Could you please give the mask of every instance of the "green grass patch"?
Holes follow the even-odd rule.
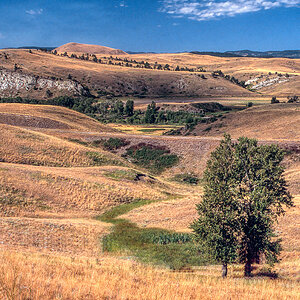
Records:
[[[185,174],[177,174],[171,179],[180,183],[190,184],[193,185],[197,185],[199,182],[200,181],[197,175],[188,173],[183,173]]]
[[[93,163],[94,166],[103,166],[107,165],[120,166],[124,166],[124,164],[122,161],[115,159],[113,159],[104,154],[96,152],[90,151],[91,152],[86,152],[87,157],[91,159]]]
[[[117,223],[123,222],[126,220],[120,219],[115,219],[121,215],[125,214],[134,209],[139,207],[153,203],[155,200],[140,199],[133,202],[124,204],[113,208],[101,215],[102,216],[97,217],[97,220],[104,222],[116,224]]]
[[[126,169],[128,170],[118,170],[108,171],[103,174],[106,177],[116,180],[123,180],[123,179],[132,181],[136,179],[138,173],[135,171],[131,169]]]
[[[112,209],[97,218],[99,221],[115,224],[111,233],[103,238],[103,250],[107,252],[118,253],[125,253],[129,255],[133,255],[143,262],[148,263],[152,263],[167,266],[172,269],[177,270],[193,266],[207,265],[215,263],[206,247],[195,242],[192,234],[171,232],[172,231],[154,228],[140,228],[136,225],[126,220],[117,218],[122,215],[127,213],[133,209],[155,202],[150,200],[140,200],[135,202],[119,206]]]
[[[164,131],[167,129],[163,128],[150,128],[148,129],[141,129],[137,130],[140,132],[149,133],[160,131]]]

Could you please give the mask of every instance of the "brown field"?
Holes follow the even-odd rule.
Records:
[[[279,221],[278,230],[283,241],[282,261],[274,267],[280,278],[273,279],[259,275],[247,280],[242,277],[242,265],[230,265],[228,280],[220,279],[220,266],[192,268],[190,272],[173,272],[166,268],[140,264],[126,252],[112,257],[102,251],[101,238],[109,232],[112,225],[98,221],[94,217],[117,205],[143,199],[155,201],[151,204],[135,209],[123,216],[143,227],[157,227],[183,232],[189,231],[188,225],[196,217],[195,204],[201,200],[202,187],[179,184],[171,180],[174,174],[192,172],[201,175],[210,153],[218,144],[222,134],[212,130],[212,136],[198,137],[150,136],[138,131],[141,127],[132,127],[128,133],[120,132],[113,127],[99,124],[93,120],[78,113],[62,108],[48,106],[9,104],[0,104],[1,131],[0,136],[0,209],[0,299],[9,299],[242,299],[300,299],[300,231],[300,196],[295,196],[295,206]],[[278,141],[281,146],[299,147],[298,126],[298,112],[295,105],[285,106],[257,106],[235,114],[244,118],[229,116],[225,119],[234,137],[241,135],[251,135],[251,130],[262,143]],[[180,163],[158,176],[135,180],[137,171],[147,175],[147,170],[141,170],[120,156],[124,148],[113,153],[98,147],[93,147],[90,142],[116,136],[125,139],[133,145],[143,142],[156,145],[164,145],[180,156]],[[299,155],[297,151],[288,156],[285,162],[287,180],[294,195],[300,195],[300,176]],[[256,266],[254,274],[258,274],[266,266]],[[273,133],[266,124],[274,119]],[[87,152],[96,153],[96,161]],[[235,121],[240,126],[240,130],[234,128]],[[74,139],[88,143],[82,145]]]

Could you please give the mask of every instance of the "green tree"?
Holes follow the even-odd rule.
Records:
[[[125,114],[130,117],[133,116],[134,112],[134,101],[132,100],[128,100],[126,103],[125,110]]]
[[[157,109],[156,104],[153,100],[152,103],[148,105],[147,109],[145,113],[145,123],[147,123],[151,124],[155,123],[156,119]]]
[[[277,100],[276,96],[273,96],[271,100],[271,104],[279,103],[279,100]]]
[[[227,276],[227,263],[238,261],[245,263],[245,276],[250,276],[253,263],[258,260],[261,255],[265,255],[267,262],[271,264],[278,261],[278,256],[280,252],[280,240],[275,238],[274,225],[280,215],[284,214],[284,205],[288,207],[293,205],[292,199],[283,176],[284,169],[280,164],[284,157],[284,151],[275,145],[259,145],[255,139],[241,138],[235,144],[228,134],[220,145],[212,154],[207,166],[204,176],[204,194],[202,202],[197,207],[199,218],[191,225],[198,239],[204,241],[210,249],[215,258],[223,263],[223,276]]]

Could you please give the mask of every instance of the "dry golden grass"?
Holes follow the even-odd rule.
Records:
[[[13,125],[23,127],[29,127],[39,129],[43,128],[46,129],[55,129],[84,131],[105,132],[114,132],[114,130],[83,114],[63,107],[43,105],[17,104],[18,103],[0,103],[0,123]]]
[[[281,299],[299,299],[299,283],[293,281],[265,279],[261,278],[246,280],[239,277],[240,270],[233,275],[230,267],[230,277],[225,280],[214,277],[219,268],[202,268],[197,272],[189,274],[172,272],[145,266],[129,261],[105,257],[94,259],[74,258],[36,254],[27,252],[21,253],[0,251],[0,290],[4,299],[107,299],[232,299],[262,299],[266,300]]]
[[[188,98],[211,97],[228,97],[232,96],[260,98],[259,93],[252,93],[222,78],[216,79],[211,77],[210,72],[221,69],[225,74],[233,75],[241,80],[246,80],[262,75],[266,75],[270,72],[297,75],[289,78],[289,82],[273,85],[269,88],[265,88],[259,91],[266,95],[284,96],[297,94],[299,90],[300,74],[300,59],[276,58],[272,59],[256,58],[226,58],[198,55],[186,53],[168,54],[152,54],[118,55],[120,57],[132,59],[139,61],[148,61],[152,63],[168,64],[174,67],[178,65],[184,67],[203,67],[207,70],[206,74],[207,80],[202,80],[197,76],[184,72],[165,71],[130,68],[103,64],[57,56],[34,50],[30,53],[26,50],[5,49],[0,51],[8,54],[10,59],[1,61],[1,66],[9,70],[14,70],[14,64],[21,66],[23,74],[30,74],[48,78],[54,77],[66,80],[69,74],[84,85],[89,87],[96,96],[98,90],[103,90],[103,87],[108,87],[108,90],[119,92],[123,95],[132,93],[132,89],[121,88],[122,84],[126,86],[134,87],[138,93],[142,93],[142,88],[139,88],[137,82],[143,81],[143,85],[148,86],[147,98],[159,96]],[[28,91],[24,89],[15,94],[29,98],[36,97],[41,98],[45,97],[45,91],[32,90]],[[60,95],[59,91],[53,89],[54,96]],[[97,55],[99,59],[105,55]]]
[[[68,166],[92,166],[96,164],[91,154],[86,154],[93,151],[98,158],[100,165],[100,160],[102,160],[104,165],[108,163],[113,164],[126,164],[126,162],[112,153],[106,152],[100,149],[93,149],[77,144],[66,141],[55,137],[40,133],[27,129],[23,129],[13,126],[0,124],[0,155],[1,161],[12,163],[16,163],[51,166],[59,166],[63,167]]]
[[[147,126],[143,125],[113,124],[108,124],[107,126],[114,129],[126,134],[153,135],[162,135],[170,130],[182,127],[183,126],[171,125],[149,125]]]
[[[167,199],[167,192],[171,189],[170,185],[165,184],[157,180],[152,182],[142,181],[134,181],[134,171],[126,168],[114,167],[70,168],[60,168],[38,167],[8,164],[0,163],[0,187],[2,191],[2,197],[0,203],[1,210],[0,216],[52,217],[59,216],[76,216],[78,217],[98,215],[111,207],[124,203],[128,203],[140,199],[158,200]],[[13,199],[9,205],[4,204],[7,198]],[[179,188],[172,187],[173,192],[180,192]],[[117,178],[113,179],[116,173]]]
[[[194,268],[191,273],[175,273],[163,268],[156,268],[139,264],[131,258],[122,259],[107,256],[101,252],[101,239],[110,229],[110,225],[92,219],[111,207],[138,199],[166,200],[138,208],[123,216],[142,226],[163,228],[180,231],[188,231],[188,225],[197,215],[195,208],[201,197],[201,188],[169,182],[161,178],[135,181],[132,166],[120,157],[121,151],[115,154],[62,139],[63,137],[74,138],[90,141],[111,137],[120,137],[130,141],[132,145],[142,142],[158,145],[165,145],[182,158],[179,164],[162,175],[169,177],[189,171],[201,174],[210,153],[219,142],[219,136],[205,138],[153,136],[104,132],[99,126],[77,113],[73,114],[66,110],[66,116],[60,115],[59,108],[39,107],[26,106],[26,115],[38,118],[48,118],[71,128],[65,130],[59,127],[27,129],[8,125],[0,125],[1,133],[0,156],[6,163],[0,162],[0,299],[160,299],[300,299],[300,231],[300,196],[295,199],[296,207],[289,210],[285,217],[280,220],[278,230],[283,239],[282,262],[275,266],[280,278],[275,280],[259,277],[248,280],[242,279],[242,266],[230,266],[229,279],[221,280],[219,266]],[[299,161],[296,156],[287,161],[286,177],[294,193],[299,192]],[[298,124],[282,116],[282,112],[274,106],[272,116],[280,116],[285,142],[291,142],[291,134],[284,127],[298,128]],[[85,152],[95,151],[106,158],[107,166],[95,166],[95,162]],[[14,114],[24,114],[21,106],[11,107]],[[0,113],[11,113],[9,106],[0,106]],[[168,193],[184,195],[171,201]],[[288,110],[287,114],[295,119],[298,113]],[[128,167],[112,166],[117,163],[128,164]],[[254,273],[258,273],[261,268],[257,268]],[[240,129],[248,132],[245,126]]]
[[[193,132],[195,135],[221,137],[226,132],[231,134],[233,138],[237,138],[241,136],[246,136],[250,138],[255,138],[261,140],[266,140],[277,141],[281,140],[286,141],[300,141],[300,108],[298,104],[270,104],[268,105],[257,106],[241,111],[228,114],[225,119],[219,120],[214,123],[208,125],[206,124],[199,124]]]
[[[260,58],[238,57],[228,58],[203,55],[198,55],[187,53],[165,53],[161,54],[134,54],[126,57],[135,59],[139,61],[143,60],[153,63],[158,62],[166,64],[167,63],[173,66],[179,65],[180,66],[185,66],[194,67],[201,66],[210,71],[221,69],[225,74],[252,73],[265,73],[272,72],[297,74],[300,75],[300,59],[272,58]]]
[[[193,220],[197,217],[196,205],[201,201],[201,195],[202,193],[201,188],[194,188],[190,187],[190,194],[181,199],[164,201],[163,202],[155,203],[135,209],[121,217],[129,220],[137,224],[142,227],[151,228],[163,228],[169,230],[173,230],[181,232],[191,232],[189,226]]]
[[[35,215],[34,218],[14,217],[0,218],[0,235],[1,245],[11,250],[16,249],[20,251],[24,250],[27,251],[46,253],[53,253],[71,256],[90,257],[98,257],[101,251],[100,240],[104,235],[109,233],[110,226],[109,224],[90,219],[70,219],[38,218]]]
[[[86,54],[86,53],[93,54],[117,55],[123,54],[127,54],[127,53],[121,50],[116,49],[103,46],[86,44],[83,44],[71,42],[63,45],[55,49],[56,51],[60,53],[69,52],[73,53],[80,52]]]
[[[143,87],[147,86],[147,97],[167,96],[184,97],[192,97],[197,98],[203,96],[229,96],[244,97],[257,95],[222,78],[216,79],[211,76],[209,72],[206,73],[207,80],[200,80],[197,74],[193,74],[186,72],[163,71],[122,67],[95,63],[91,61],[86,61],[53,55],[38,51],[33,51],[31,55],[27,50],[1,50],[9,55],[9,59],[1,61],[1,65],[6,69],[14,71],[14,64],[21,65],[23,74],[30,74],[48,78],[55,77],[67,80],[69,74],[75,79],[85,86],[89,87],[90,91],[97,95],[97,91],[111,91],[117,93],[121,92],[121,95],[132,94],[134,90],[139,94],[143,94]],[[32,90],[28,91],[24,90],[20,90],[18,95],[29,98],[35,97],[40,98],[45,98],[45,91]],[[53,90],[54,96],[59,96],[59,91]],[[198,57],[194,55],[194,62],[198,65],[197,61]],[[185,53],[183,57],[185,60]]]

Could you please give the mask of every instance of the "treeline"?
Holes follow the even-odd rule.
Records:
[[[63,96],[47,100],[27,99],[19,97],[15,98],[0,98],[0,103],[21,103],[28,104],[49,105],[62,106],[85,114],[103,123],[146,124],[171,125],[184,125],[189,129],[198,124],[199,123],[210,123],[216,121],[217,117],[223,116],[214,113],[180,111],[161,110],[154,101],[148,105],[146,111],[135,109],[133,100],[129,100],[125,103],[118,99],[100,101],[94,98],[81,97],[79,98],[74,98],[66,96]],[[224,108],[219,111],[224,111]]]
[[[246,81],[240,81],[236,78],[234,76],[226,75],[220,70],[216,70],[218,71],[213,71],[212,73],[212,77],[214,78],[221,77],[226,79],[227,80],[231,81],[231,82],[236,84],[244,88],[247,88],[247,86],[245,82]]]
[[[68,108],[86,114],[93,116],[97,111],[95,106],[93,105],[98,101],[93,98],[83,97],[76,98],[65,96],[60,96],[62,97],[58,97],[50,99],[45,100],[33,99],[28,99],[19,97],[15,98],[0,98],[0,103],[19,103],[28,104],[49,105],[60,106]]]
[[[97,114],[96,118],[100,121],[104,123],[115,123],[140,124],[154,124],[163,125],[161,124],[170,125],[177,124],[181,125],[185,125],[189,127],[197,124],[200,122],[208,122],[208,120],[204,113],[188,112],[183,110],[179,111],[162,110],[158,107],[154,101],[148,105],[146,111],[138,110],[134,109],[134,101],[129,100],[124,104],[121,100],[117,100],[111,101],[104,101],[100,102],[96,105],[98,114]]]
[[[110,56],[106,57],[97,58],[97,56],[93,54],[87,54],[77,55],[73,53],[70,55],[66,52],[60,54],[55,50],[49,53],[56,55],[60,55],[60,56],[89,61],[102,64],[119,66],[124,67],[137,68],[148,69],[168,71],[175,71],[198,72],[207,72],[202,66],[193,68],[185,66],[184,67],[180,66],[173,67],[168,64],[162,64],[157,62],[153,63],[149,63],[148,61],[138,61],[134,59],[123,58]]]

